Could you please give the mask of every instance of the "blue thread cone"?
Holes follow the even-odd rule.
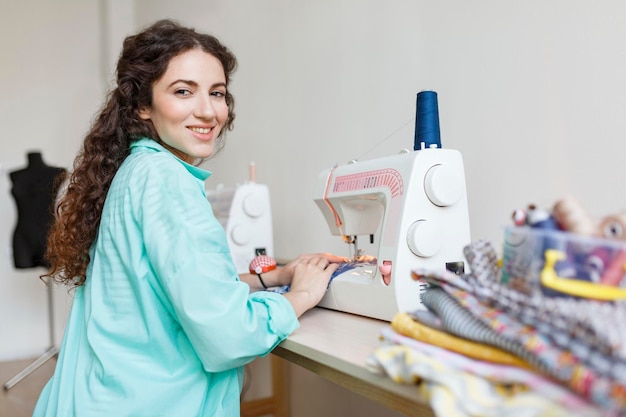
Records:
[[[415,127],[414,150],[418,150],[422,148],[423,143],[425,148],[436,147],[441,148],[440,128],[439,119],[437,93],[434,91],[422,91],[417,94],[416,109]]]

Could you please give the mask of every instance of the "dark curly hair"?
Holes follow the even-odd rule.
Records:
[[[220,61],[224,70],[227,87],[237,64],[235,56],[213,36],[199,33],[194,29],[184,27],[171,20],[160,20],[137,34],[126,38],[117,65],[117,86],[108,94],[107,99],[94,121],[73,164],[73,169],[64,192],[55,210],[55,220],[50,230],[46,251],[46,258],[51,266],[47,274],[41,275],[73,287],[83,285],[86,279],[86,269],[90,260],[89,250],[96,236],[106,195],[116,172],[130,152],[130,143],[144,137],[160,141],[152,122],[139,118],[139,109],[152,107],[152,87],[165,72],[171,59],[185,52],[197,48],[209,53]],[[234,118],[234,99],[227,89],[226,98],[229,114],[222,132],[232,130]],[[223,146],[223,139],[221,134],[215,149],[219,151]]]

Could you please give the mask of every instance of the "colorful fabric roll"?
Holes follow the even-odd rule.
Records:
[[[438,360],[455,369],[484,378],[494,383],[507,386],[514,385],[522,386],[540,393],[544,397],[570,410],[583,410],[584,414],[596,414],[599,409],[566,388],[532,371],[519,367],[476,360],[441,347],[419,341],[409,336],[405,336],[395,331],[393,327],[385,326],[381,331],[381,336],[387,344],[398,344],[406,346]]]
[[[422,295],[423,304],[431,310],[436,312],[442,322],[442,326],[450,333],[483,346],[490,346],[510,353],[528,363],[535,369],[545,372],[549,371],[541,358],[528,351],[519,341],[514,338],[508,337],[496,331],[457,302],[455,298],[449,295],[441,287],[430,287]]]
[[[392,344],[376,349],[369,359],[368,364],[372,370],[385,373],[396,382],[412,384],[419,382],[422,394],[428,399],[435,414],[442,417],[469,417],[473,416],[494,417],[506,416],[511,417],[564,417],[574,415],[585,417],[597,417],[602,415],[598,410],[588,406],[582,406],[574,400],[566,407],[550,399],[545,395],[517,384],[498,384],[477,375],[457,369],[450,362],[403,344]],[[568,397],[563,394],[562,399]]]
[[[496,363],[529,368],[528,364],[515,355],[503,350],[452,335],[448,333],[431,328],[416,321],[408,314],[399,312],[392,319],[391,326],[396,332],[414,339],[423,342],[456,352],[475,359]]]
[[[445,271],[414,271],[414,275],[440,287],[470,314],[504,337],[524,347],[530,356],[521,355],[522,351],[516,350],[512,351],[503,346],[504,350],[520,355],[529,363],[545,374],[554,378],[580,395],[607,410],[623,411],[626,407],[626,370],[623,358],[619,355],[620,345],[612,343],[606,329],[598,321],[587,317],[579,311],[570,315],[564,314],[572,309],[572,300],[548,298],[541,300],[515,291],[496,282],[497,258],[489,245],[482,242],[468,246],[465,252],[473,273],[461,276]],[[586,313],[597,310],[597,306],[590,307],[587,299],[576,304],[579,309],[590,308]],[[625,326],[623,322],[616,324],[619,333],[619,326]],[[617,317],[621,317],[622,312],[616,312]],[[434,301],[431,306],[438,305]]]

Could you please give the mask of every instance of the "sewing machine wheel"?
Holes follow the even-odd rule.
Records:
[[[418,220],[410,226],[407,232],[407,243],[411,251],[416,255],[422,257],[430,257],[438,253],[443,243],[442,234],[434,221]]]

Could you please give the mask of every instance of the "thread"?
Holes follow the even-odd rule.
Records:
[[[372,147],[357,158],[354,159],[359,160],[361,160],[362,159],[379,146],[391,138],[403,129],[409,125],[414,122],[415,118],[412,118],[407,121],[401,126],[393,131],[393,132],[389,134],[379,142],[377,143]]]
[[[626,212],[623,212],[615,214],[609,215],[600,220],[600,223],[598,229],[598,234],[602,237],[611,239],[626,240]]]
[[[579,202],[579,201],[572,197],[566,197],[557,201],[554,205],[552,211],[555,219],[560,229],[569,232],[589,236],[596,234],[596,225],[591,217]]]
[[[415,135],[414,142],[414,150],[418,150],[432,147],[441,148],[440,128],[439,119],[437,92],[425,90],[418,93],[416,101]]]

